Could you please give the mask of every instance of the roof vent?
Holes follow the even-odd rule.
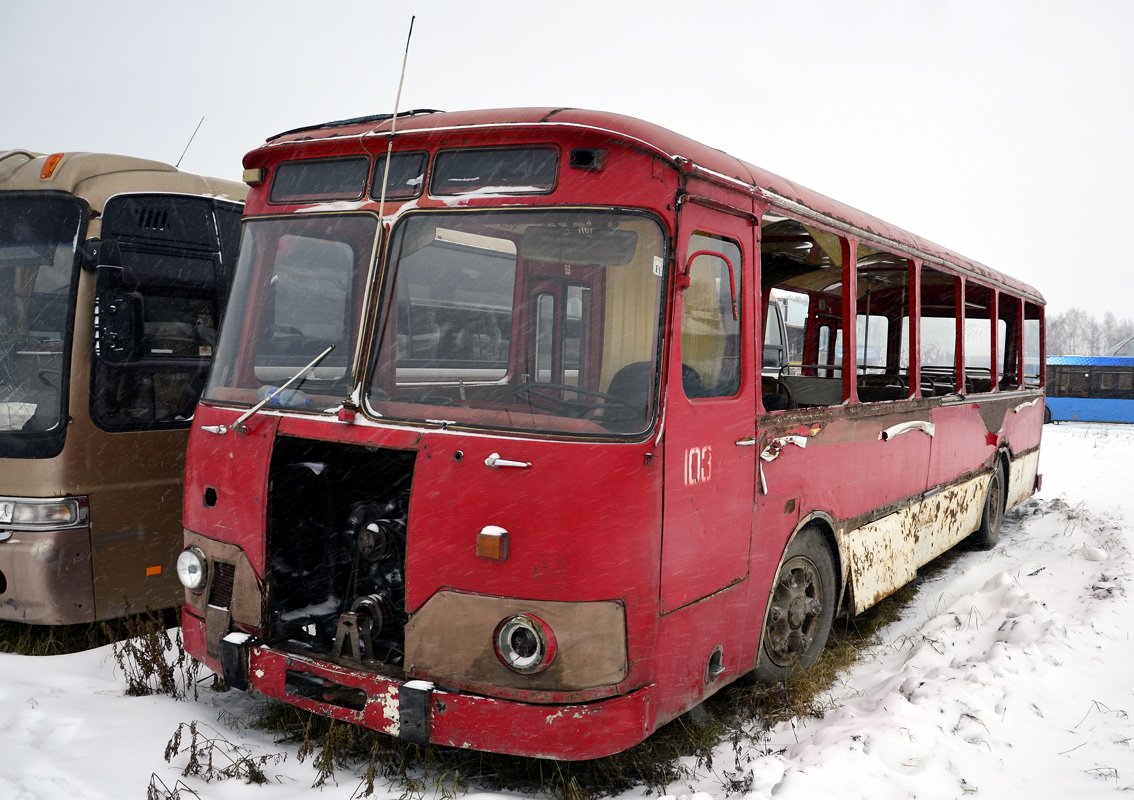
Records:
[[[147,231],[165,231],[169,229],[169,219],[170,215],[168,209],[152,208],[143,207],[138,209],[137,215],[138,227]]]

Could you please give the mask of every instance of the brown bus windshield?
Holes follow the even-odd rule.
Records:
[[[19,455],[8,451],[20,439],[58,438],[55,449],[62,447],[67,352],[77,271],[76,245],[85,221],[84,205],[74,197],[13,193],[0,195],[0,386],[0,449],[3,455]]]

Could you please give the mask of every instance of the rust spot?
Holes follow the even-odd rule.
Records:
[[[796,501],[794,498],[789,500],[785,503],[784,510],[784,514],[790,515],[790,514],[794,513],[796,505]]]

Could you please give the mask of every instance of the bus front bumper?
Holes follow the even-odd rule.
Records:
[[[432,744],[524,756],[572,760],[590,759],[612,754],[639,743],[651,733],[655,724],[650,702],[651,686],[608,700],[568,705],[536,704],[460,692],[417,680],[408,681],[275,649],[247,635],[234,633],[222,639],[220,660],[226,683],[233,688],[251,690],[328,717],[357,724],[418,744]],[[194,618],[186,614],[185,644],[190,651],[204,651],[204,626],[193,625]]]
[[[37,531],[2,529],[0,533],[0,620],[39,625],[59,625],[95,622],[95,607],[89,527],[83,526],[69,529]]]

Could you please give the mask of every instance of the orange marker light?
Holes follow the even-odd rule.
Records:
[[[65,153],[56,153],[47,157],[46,161],[41,171],[40,178],[42,180],[47,180],[51,177],[55,169],[63,157]]]
[[[146,572],[146,576],[154,576],[162,574],[162,567],[159,565],[147,567]]]
[[[480,557],[493,560],[505,560],[507,556],[507,548],[508,532],[504,529],[497,526],[486,526],[477,534],[476,549],[476,554]]]

